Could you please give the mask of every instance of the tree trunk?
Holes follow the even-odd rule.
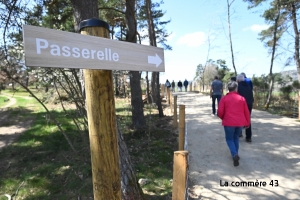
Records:
[[[231,4],[235,1],[233,0],[229,3],[229,0],[227,0],[227,8],[228,14],[227,12],[228,22],[228,31],[230,43],[231,55],[232,59],[232,63],[235,73],[235,74],[237,77],[237,73],[234,60],[233,46],[232,42],[231,31],[230,13],[230,10]]]
[[[132,114],[132,124],[133,128],[140,128],[145,127],[146,123],[143,111],[143,104],[141,87],[140,82],[141,76],[140,72],[136,71],[131,71],[129,72],[130,78],[131,98]],[[129,42],[136,43],[136,30],[137,24],[135,16],[135,8],[136,0],[126,0],[126,9],[125,14],[127,26],[128,31],[127,29],[126,41]]]
[[[148,72],[147,70],[145,79],[146,81],[146,93],[147,101],[148,105],[150,103],[152,103],[152,99],[150,99],[149,83],[148,75]]]
[[[119,74],[115,73],[114,75],[115,81],[114,80],[115,84],[115,95],[118,96],[120,95],[119,89],[119,85],[118,78]]]
[[[141,200],[145,199],[143,192],[137,180],[133,170],[131,161],[129,153],[121,131],[118,125],[118,132],[119,150],[120,158],[121,178],[122,196],[122,200]]]
[[[297,15],[296,8],[295,4],[292,4],[291,9],[292,14],[291,17],[293,22],[293,26],[295,35],[295,53],[294,58],[296,63],[298,78],[299,83],[300,81],[300,61],[299,54],[300,56],[299,47],[299,38],[300,40],[299,31],[297,25]],[[298,98],[299,102],[298,109],[299,113],[298,115],[298,119],[300,119],[300,97]],[[300,94],[300,90],[298,90],[298,94]]]
[[[132,116],[132,127],[138,129],[144,127],[146,124],[145,118],[144,116],[143,109],[142,92],[140,84],[141,74],[137,71],[131,71],[129,72],[130,76],[130,84],[131,96]]]
[[[151,84],[152,92],[153,99],[157,106],[159,113],[159,117],[163,117],[164,116],[161,102],[160,95],[159,73],[160,72],[152,72]],[[148,25],[148,31],[149,35],[150,45],[153,46],[157,47],[154,25],[152,15],[151,4],[152,6],[151,0],[145,0],[146,9]]]
[[[272,71],[274,61],[275,57],[276,46],[277,42],[277,34],[278,22],[280,15],[280,5],[278,5],[278,11],[277,15],[275,19],[274,26],[273,41],[272,52],[270,68],[269,78],[270,78],[268,94],[267,99],[264,106],[266,110],[268,110],[271,100],[273,88],[274,83],[274,79]]]

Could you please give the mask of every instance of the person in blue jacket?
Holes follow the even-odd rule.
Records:
[[[250,87],[252,91],[253,89],[253,85],[251,79],[246,77],[246,74],[243,72],[240,74],[244,76],[244,80]]]

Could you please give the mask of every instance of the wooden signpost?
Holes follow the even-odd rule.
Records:
[[[82,35],[74,33],[50,29],[27,25],[23,25],[23,32],[25,55],[25,66],[42,67],[67,68],[75,68],[117,70],[144,71],[152,71],[163,72],[165,71],[164,60],[164,52],[162,48],[125,42],[87,35]]]
[[[95,200],[110,199],[117,199],[121,200],[121,184],[117,135],[117,130],[112,74],[112,70],[153,71],[164,71],[164,58],[163,49],[155,47],[141,45],[125,42],[109,40],[109,27],[107,23],[97,19],[89,19],[81,22],[79,26],[82,34],[78,34],[25,25],[23,27],[23,35],[25,51],[25,64],[28,66],[66,68],[84,68],[84,73],[89,131],[92,169],[94,198]]]

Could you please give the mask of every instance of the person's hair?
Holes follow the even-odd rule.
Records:
[[[237,77],[237,81],[240,82],[240,81],[244,81],[245,78],[243,74],[239,74]]]
[[[246,78],[246,74],[243,72],[240,74],[244,76],[244,78]]]
[[[238,83],[234,81],[230,81],[227,86],[229,91],[230,91],[230,92],[235,90],[238,86]]]
[[[214,79],[218,79],[218,76],[214,76]]]

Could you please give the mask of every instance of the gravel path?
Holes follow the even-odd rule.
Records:
[[[199,93],[177,93],[178,97],[178,105],[182,104],[186,106],[186,119],[188,138],[189,164],[189,199],[202,199],[200,200],[215,199],[219,200],[226,199],[235,200],[258,199],[262,200],[285,199],[300,199],[300,123],[294,119],[273,115],[263,111],[253,110],[252,117],[252,133],[253,131],[252,143],[245,143],[245,137],[240,139],[240,145],[239,154],[241,158],[239,167],[234,167],[230,153],[225,141],[225,135],[223,127],[219,118],[215,116],[211,116],[211,99],[207,96],[200,94]],[[260,184],[258,187],[250,186],[256,182]]]

